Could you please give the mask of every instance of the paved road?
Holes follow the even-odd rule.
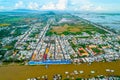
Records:
[[[51,18],[50,21],[48,20],[47,24],[43,29],[43,30],[40,34],[41,37],[40,37],[38,42],[36,46],[35,45],[35,49],[32,54],[31,59],[34,53],[37,49],[37,47],[42,40],[45,36],[45,35],[49,28],[51,23]],[[40,47],[40,49],[41,49],[41,48]],[[39,51],[40,51],[40,50],[39,49]]]

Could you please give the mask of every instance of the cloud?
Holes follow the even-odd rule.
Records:
[[[24,0],[20,1],[18,1],[15,5],[15,9],[22,8],[30,9],[35,10],[67,10],[82,11],[103,11],[108,10],[104,8],[100,5],[95,4],[97,3],[92,2],[92,0],[59,0],[55,1],[53,0],[47,1],[49,2],[39,4],[40,2],[41,1],[36,2],[38,1],[34,2],[28,1],[28,3],[24,3]]]
[[[0,6],[0,10],[3,10],[5,7],[4,6]]]
[[[84,5],[79,8],[82,10],[89,11],[90,10],[94,10],[92,8],[94,7],[93,4],[86,4],[88,5]]]
[[[56,5],[53,3],[51,2],[46,5],[44,5],[40,8],[43,10],[55,10],[56,9]]]
[[[98,6],[93,10],[98,11],[105,11],[106,9],[100,6]]]
[[[58,3],[57,4],[52,2],[51,2],[47,4],[42,6],[41,9],[44,10],[65,10],[67,7],[67,0],[58,0]]]
[[[90,0],[71,0],[71,4],[72,4],[72,6],[75,6],[76,8],[75,8],[75,11],[104,11],[104,10],[107,10],[101,6],[99,5],[96,5],[92,2]],[[77,7],[76,7],[77,6]]]
[[[28,5],[28,9],[37,10],[39,10],[39,4],[35,2],[30,2]]]
[[[88,5],[84,5],[79,8],[83,11],[104,11],[105,9],[103,7],[99,6],[95,6],[92,4],[86,4]]]
[[[59,0],[58,3],[57,5],[56,3],[56,8],[60,10],[65,10],[67,7],[67,0]]]
[[[15,9],[20,8],[23,6],[23,2],[21,1],[19,1],[19,2],[15,4]]]

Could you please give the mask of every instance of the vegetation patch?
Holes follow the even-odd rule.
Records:
[[[5,24],[0,24],[0,27],[5,27],[10,26],[10,24],[4,23]]]
[[[92,35],[93,33],[91,32],[96,32],[102,34],[108,33],[107,32],[99,28],[98,28],[91,24],[86,23],[88,22],[80,21],[76,22],[78,23],[62,23],[57,26],[53,26],[49,31],[48,29],[47,35],[49,32],[50,35],[54,34],[59,35],[63,34],[66,35],[78,35],[83,33],[81,32],[86,32],[88,34]]]

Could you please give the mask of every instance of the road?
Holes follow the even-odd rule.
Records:
[[[97,27],[98,28],[103,30],[113,35],[117,35],[115,33],[111,31],[106,29],[101,25],[99,25],[95,23],[88,20],[84,19],[80,17],[80,18],[89,23]],[[78,17],[79,17],[79,16],[78,15]]]
[[[52,20],[50,18],[50,22],[48,19],[47,25],[42,29],[44,30],[40,33],[40,37],[38,42],[36,46],[35,45],[35,49],[32,54],[31,58],[32,60],[32,56],[33,56],[35,51],[37,51],[37,46],[38,48],[39,43],[43,40],[41,39],[44,39],[45,35],[49,28]],[[38,52],[41,51],[39,50],[38,50]],[[38,55],[40,53],[37,53],[37,54]],[[41,49],[41,48],[40,47],[40,49]]]

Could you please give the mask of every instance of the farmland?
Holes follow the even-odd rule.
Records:
[[[76,22],[74,21],[71,23],[66,23],[68,24],[64,23],[58,25],[60,26],[54,26],[47,32],[53,34],[62,35],[60,34],[68,35],[73,34],[71,35],[83,34],[81,33],[85,32],[89,34],[93,34],[99,32],[97,33],[103,34],[107,33],[107,32],[94,26],[94,25],[89,24],[91,23],[85,22],[81,19],[80,20]]]

